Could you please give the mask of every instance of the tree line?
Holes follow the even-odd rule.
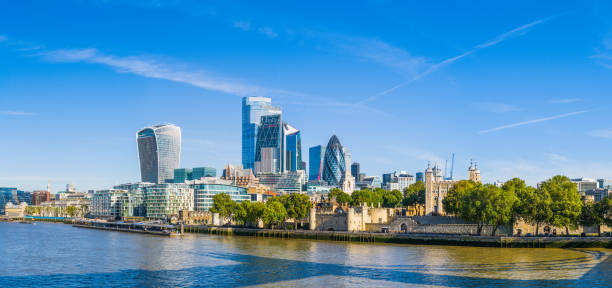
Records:
[[[417,180],[417,182],[404,189],[403,193],[398,190],[388,190],[380,188],[371,189],[367,188],[355,191],[350,195],[337,188],[331,189],[328,198],[333,199],[340,204],[344,205],[359,206],[365,203],[370,206],[377,207],[392,208],[413,206],[416,204],[424,205],[425,201],[425,186],[423,182]]]
[[[220,216],[230,220],[234,220],[237,224],[246,226],[249,225],[256,225],[261,220],[267,228],[277,228],[284,225],[287,219],[294,219],[294,228],[297,229],[297,222],[303,219],[308,215],[309,209],[312,205],[310,199],[307,195],[296,193],[268,199],[266,203],[258,202],[252,202],[248,200],[238,203],[232,200],[228,194],[224,193],[220,193],[213,196],[213,205],[210,210],[213,213],[219,213]]]
[[[480,235],[484,225],[494,225],[493,236],[499,226],[517,223],[516,221],[521,220],[536,227],[536,236],[541,226],[548,225],[565,228],[565,233],[569,236],[569,230],[576,228],[580,225],[587,226],[612,225],[608,217],[612,202],[608,197],[597,203],[583,203],[576,185],[567,177],[558,175],[541,183],[537,188],[526,185],[524,181],[518,178],[511,179],[499,187],[489,184],[482,184],[467,180],[459,181],[451,188],[443,201],[443,205],[445,212],[459,217],[464,220],[478,224],[478,235]]]

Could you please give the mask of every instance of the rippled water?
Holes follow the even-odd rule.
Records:
[[[609,250],[587,249],[574,250],[564,249],[508,249],[469,247],[395,245],[372,245],[318,241],[189,235],[182,238],[174,238],[76,228],[62,224],[37,224],[0,223],[0,287],[89,287],[96,286],[135,287],[152,286],[161,287],[202,286],[333,287],[359,286],[382,287],[413,286],[480,287],[492,286],[583,287],[609,286],[612,280],[612,258],[608,258]]]

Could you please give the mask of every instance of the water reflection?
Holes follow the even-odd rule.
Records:
[[[396,286],[400,285],[419,286],[534,286],[547,287],[556,286],[591,287],[611,281],[612,264],[606,250],[528,249],[505,249],[465,247],[387,245],[373,245],[316,241],[194,235],[178,239],[134,234],[81,229],[59,224],[43,224],[29,225],[0,223],[0,273],[0,287],[67,286],[83,287],[98,286],[263,286]]]

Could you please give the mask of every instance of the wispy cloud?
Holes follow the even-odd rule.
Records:
[[[260,27],[256,27],[253,25],[248,21],[233,21],[233,26],[238,29],[245,31],[254,31],[264,35],[268,37],[269,38],[276,38],[279,34],[270,27],[264,26]]]
[[[8,37],[1,35],[0,36],[0,42],[7,41],[8,39]]]
[[[528,29],[548,21],[557,16],[553,16],[537,20],[513,29],[492,39],[475,46],[470,50],[458,55],[446,59],[436,64],[431,65],[428,69],[410,79],[383,91],[365,100],[366,101],[372,101],[377,99],[396,90],[422,78],[438,70],[443,67],[454,63],[461,59],[466,57],[482,49],[496,45],[511,38],[522,35],[528,32]]]
[[[42,52],[37,55],[50,62],[79,62],[104,65],[114,69],[118,72],[123,73],[128,73],[150,78],[161,79],[182,83],[209,90],[221,92],[240,96],[259,95],[297,95],[298,93],[277,89],[261,87],[253,85],[244,84],[238,81],[217,76],[201,71],[187,71],[174,68],[169,65],[148,57],[142,56],[127,56],[127,57],[104,54],[93,48],[87,49],[55,50]]]
[[[548,103],[553,104],[566,104],[578,102],[582,101],[582,99],[580,98],[568,98],[564,99],[553,99],[548,101]]]
[[[526,121],[518,122],[501,126],[485,130],[480,131],[479,134],[485,134],[498,131],[516,127],[527,125],[544,122],[562,118],[578,115],[588,112],[587,110],[582,110],[584,111],[579,111],[568,113],[558,115],[549,117],[535,119]]]
[[[0,115],[17,116],[32,116],[37,114],[31,112],[17,111],[0,111]]]
[[[415,77],[431,66],[431,63],[424,57],[412,55],[410,52],[377,39],[373,39],[358,37],[350,37],[335,35],[326,35],[326,37],[342,50],[361,58],[390,68],[400,72],[405,75],[411,77]]]
[[[612,129],[598,129],[600,130],[595,130],[588,132],[588,135],[593,137],[600,138],[608,139],[612,139]]]
[[[516,106],[503,103],[484,102],[482,103],[475,103],[474,106],[479,109],[483,111],[494,113],[504,113],[509,112],[520,111],[521,109],[522,108]]]

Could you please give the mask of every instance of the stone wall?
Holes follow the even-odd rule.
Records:
[[[316,214],[316,228],[312,230],[321,231],[348,231],[348,220],[347,214]]]

